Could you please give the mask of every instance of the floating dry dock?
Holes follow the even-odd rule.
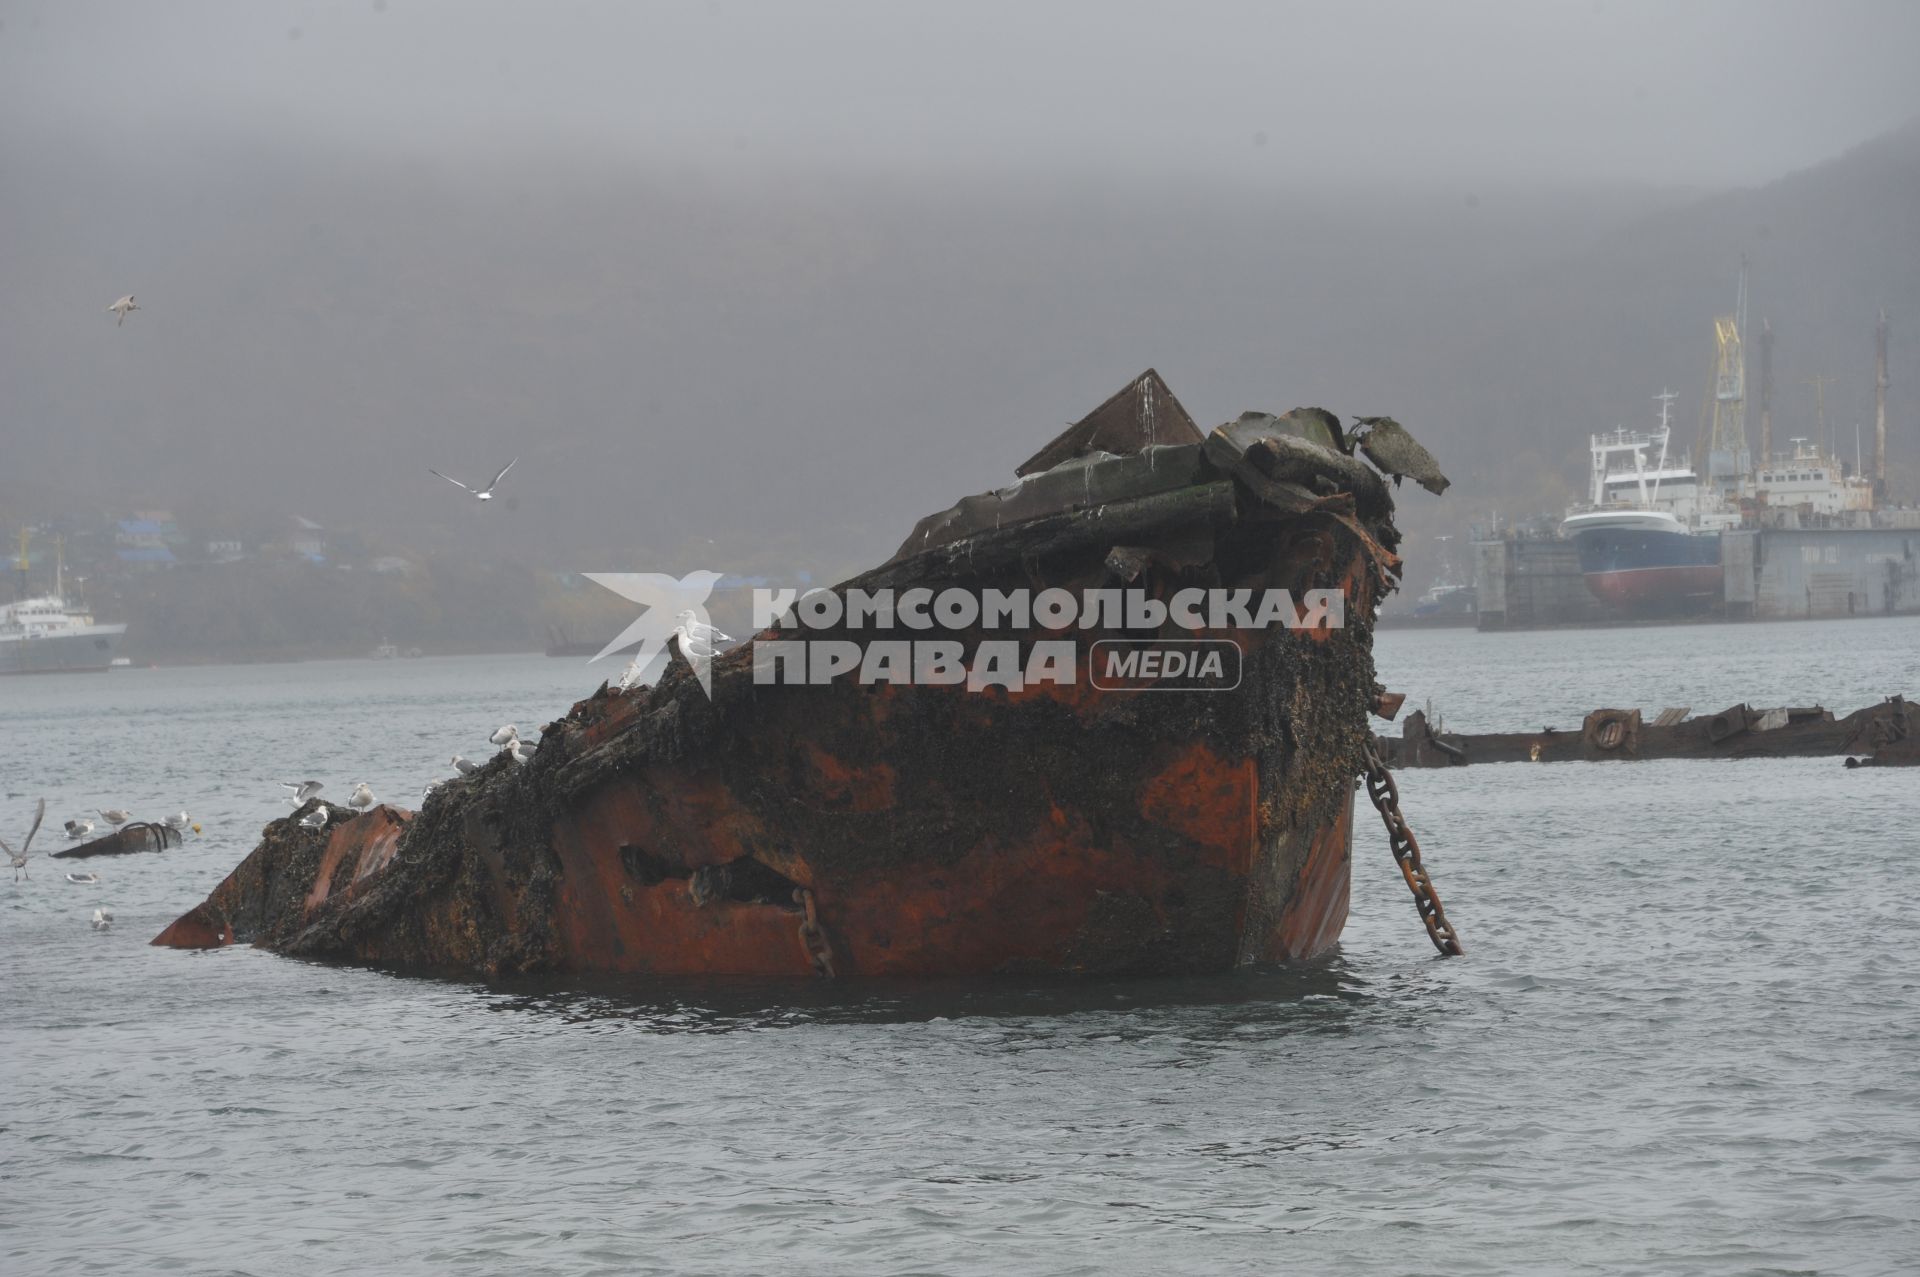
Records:
[[[1336,942],[1347,915],[1355,777],[1363,771],[1376,697],[1370,619],[1398,575],[1390,489],[1329,413],[1249,414],[1203,436],[1155,373],[1147,372],[1016,470],[1022,480],[922,520],[889,562],[836,588],[1137,590],[1164,602],[1183,588],[1334,590],[1344,602],[1344,625],[1131,629],[1111,624],[1067,634],[1082,655],[1102,640],[1227,640],[1243,657],[1233,688],[1172,693],[1145,676],[1103,688],[1086,679],[984,688],[916,683],[771,684],[755,679],[756,650],[784,634],[772,628],[712,661],[710,697],[679,658],[653,688],[602,689],[547,727],[530,764],[498,757],[475,775],[443,784],[417,813],[385,806],[305,831],[293,816],[270,823],[259,846],[212,894],[154,941],[183,948],[251,942],[286,954],[493,975],[521,971],[885,975],[1189,972],[1312,955]],[[1392,423],[1368,423],[1358,446],[1378,464],[1442,488],[1428,457]],[[976,650],[986,634],[976,627],[933,631]],[[1062,638],[1035,615],[1019,643]]]
[[[1820,706],[1758,709],[1743,703],[1712,714],[1690,716],[1687,709],[1667,709],[1648,721],[1640,710],[1600,709],[1587,714],[1578,729],[1471,735],[1432,730],[1422,711],[1409,713],[1399,738],[1381,737],[1377,746],[1389,765],[1404,767],[1449,767],[1472,763],[1590,761],[1669,758],[1736,758],[1846,755],[1854,765],[1907,765],[1920,761],[1920,707],[1899,695],[1839,718]]]

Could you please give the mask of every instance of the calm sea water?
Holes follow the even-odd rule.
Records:
[[[713,983],[487,987],[304,964],[248,950],[172,953],[145,943],[240,861],[279,806],[274,781],[319,778],[340,798],[356,779],[403,801],[501,722],[543,723],[604,676],[577,661],[513,657],[145,671],[0,681],[0,830],[15,841],[40,794],[57,822],[100,805],[193,814],[206,831],[176,853],[94,861],[99,886],[69,885],[64,863],[35,858],[27,881],[0,880],[0,1049],[9,1081],[0,1127],[0,1268],[10,1273],[631,1272],[1916,1272],[1920,1262],[1920,775],[1816,760],[1481,767],[1404,775],[1403,801],[1470,955],[1446,962],[1432,955],[1375,825],[1361,826],[1351,922],[1337,954],[1302,968],[1187,981],[905,986]],[[1468,731],[1571,725],[1596,705],[1861,704],[1920,687],[1920,620],[1536,634],[1387,633],[1378,640],[1382,679]],[[117,915],[105,934],[87,926],[100,904]]]

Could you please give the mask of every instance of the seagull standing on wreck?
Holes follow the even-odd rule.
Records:
[[[711,624],[701,621],[692,609],[684,609],[675,617],[680,623],[679,628],[686,637],[709,649],[716,643],[733,642],[732,638]]]
[[[116,326],[121,326],[128,313],[140,308],[135,301],[134,295],[128,294],[115,302],[107,308],[108,312],[116,314]]]
[[[348,804],[363,811],[375,804],[375,798],[368,784],[364,782],[358,782],[348,800]]]
[[[697,671],[711,662],[715,654],[711,639],[698,636],[684,625],[675,627],[669,637],[687,663]],[[715,630],[711,632],[723,640],[727,637]]]
[[[321,804],[304,816],[297,822],[301,828],[311,830],[321,829],[327,825],[330,813],[325,804]]]
[[[468,776],[480,770],[480,765],[476,764],[461,755],[457,754],[451,757],[450,763],[461,776]]]
[[[477,490],[430,467],[430,473],[442,478],[469,493],[481,502],[490,501],[493,497],[494,489],[507,473],[517,462],[517,457],[504,467],[482,488]]]
[[[116,829],[130,822],[132,818],[130,813],[122,809],[96,809],[97,814]]]

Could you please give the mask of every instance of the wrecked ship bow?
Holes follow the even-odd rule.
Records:
[[[1123,676],[974,686],[919,682],[789,682],[769,656],[793,631],[772,627],[710,662],[710,694],[681,657],[652,688],[600,689],[547,728],[529,764],[505,758],[438,788],[417,813],[384,807],[303,830],[296,814],[268,825],[262,843],[212,894],[154,941],[182,948],[250,942],[284,954],[489,976],[525,972],[931,975],[1202,972],[1315,955],[1336,942],[1347,916],[1355,779],[1369,770],[1368,714],[1381,700],[1370,653],[1375,606],[1399,574],[1390,490],[1328,413],[1248,414],[1204,436],[1150,370],[1019,468],[1020,482],[923,519],[890,561],[832,590],[1025,591],[1133,591],[1164,605],[1182,590],[1332,592],[1337,604],[1306,623],[1255,628],[1241,612],[1180,629],[1169,616],[1095,610],[1098,624],[1066,633],[1080,657],[1104,644],[1227,643],[1239,653],[1233,686],[1170,695],[1151,665],[1123,667]],[[955,641],[976,657],[991,641],[1016,641],[1022,654],[1063,637],[1037,611],[1012,632],[956,622],[907,635]],[[1436,491],[1446,483],[1416,443],[1407,473]],[[868,637],[844,618],[805,637],[825,643]]]

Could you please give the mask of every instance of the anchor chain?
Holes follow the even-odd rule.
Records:
[[[1420,848],[1413,832],[1400,812],[1397,786],[1370,738],[1364,748],[1365,782],[1369,798],[1381,816],[1389,834],[1393,856],[1415,899],[1417,910],[1436,949],[1444,956],[1457,956],[1464,952],[1460,940],[1446,917],[1440,900],[1422,863]]]
[[[805,888],[797,888],[793,894],[793,899],[804,908],[804,918],[797,929],[803,950],[817,974],[830,979],[834,977],[833,953],[824,929],[818,921],[813,892]]]

